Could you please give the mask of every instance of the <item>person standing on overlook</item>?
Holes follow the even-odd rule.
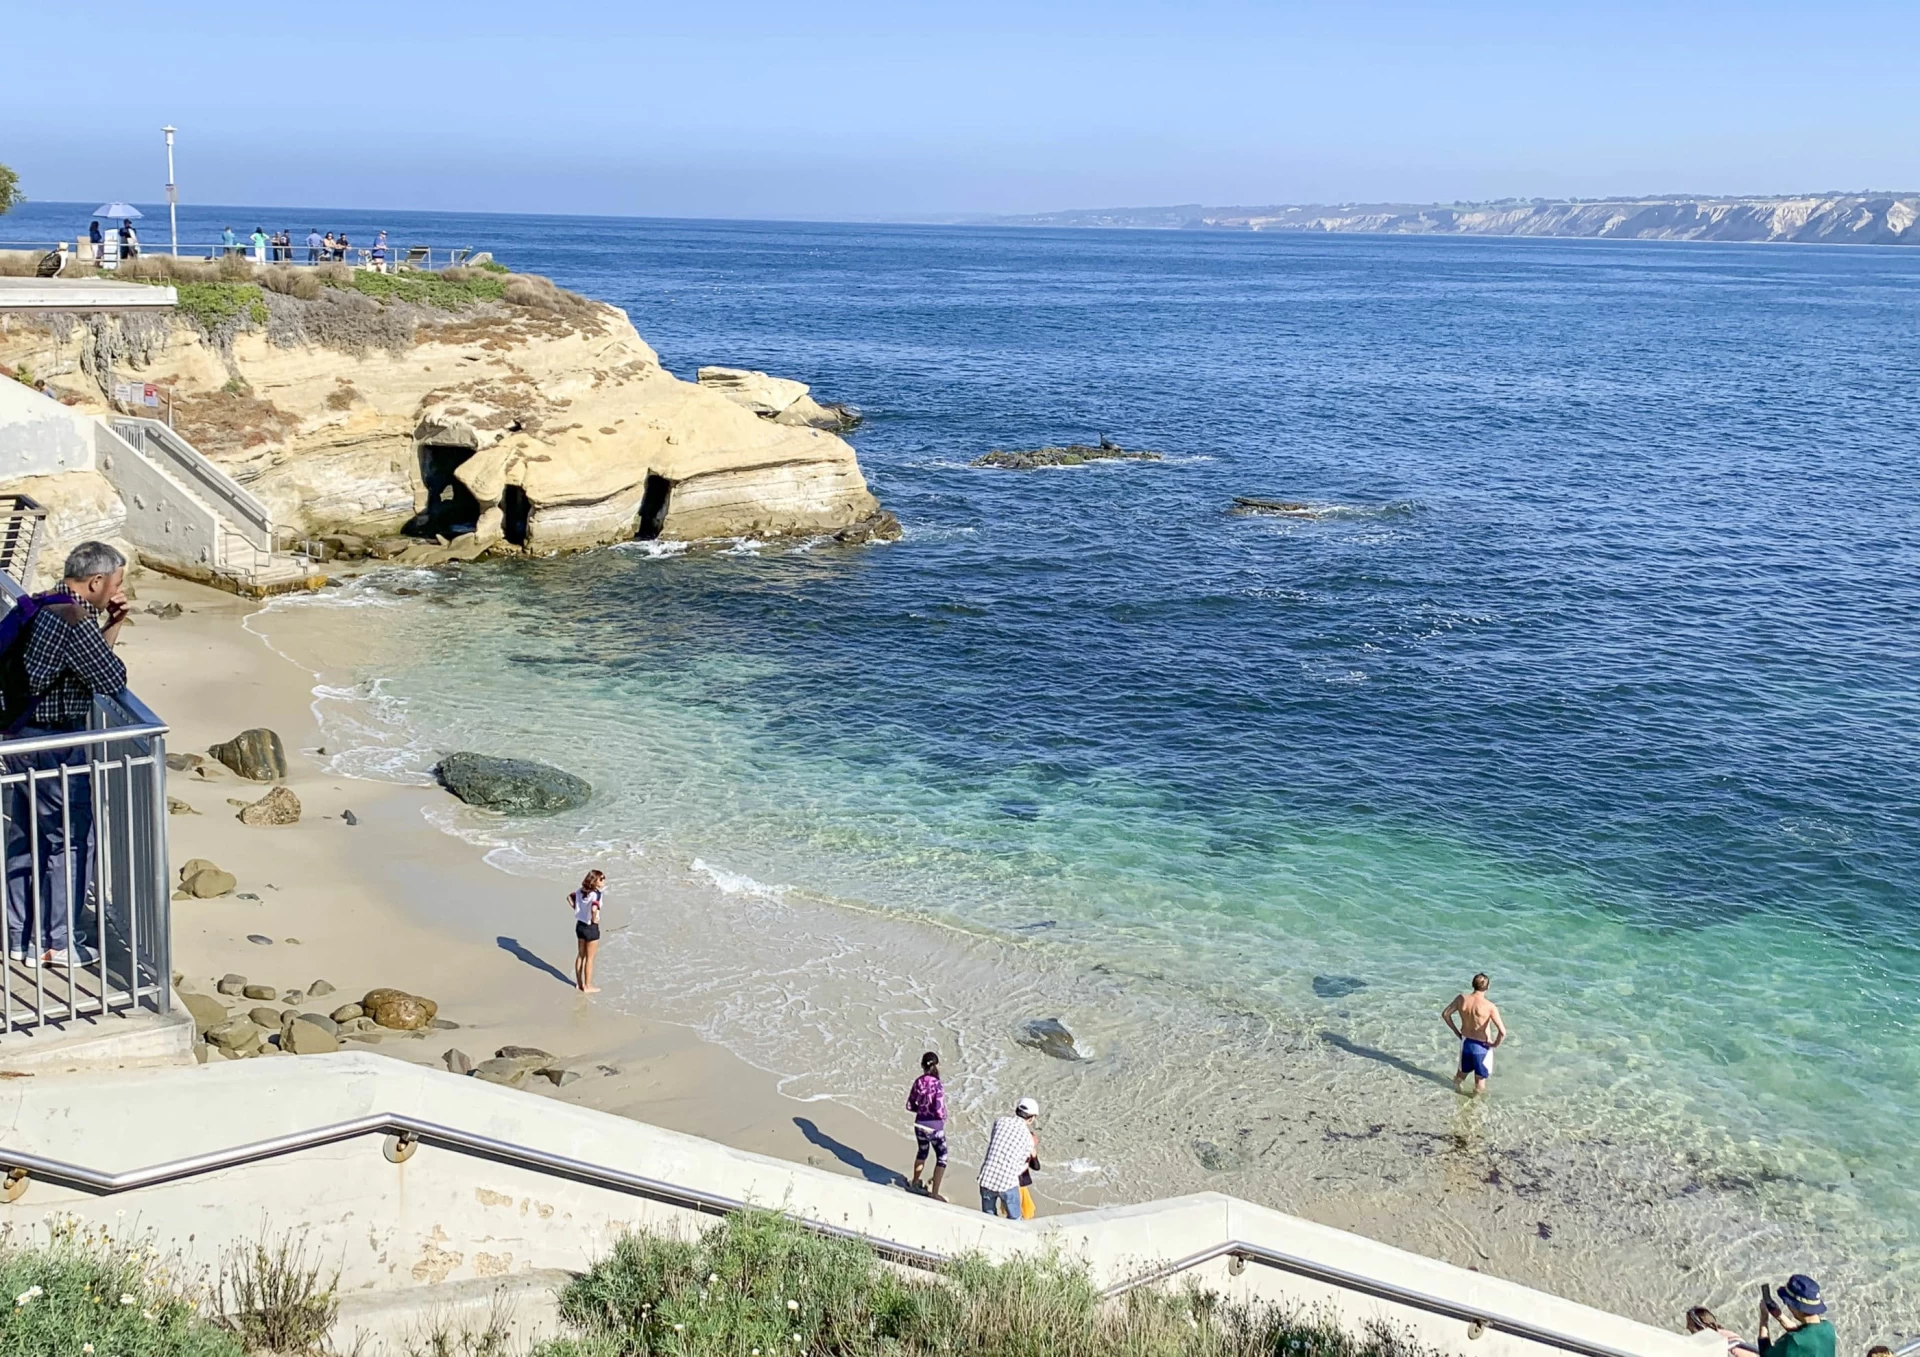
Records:
[[[318,228],[312,228],[306,238],[307,260],[308,265],[316,265],[322,261],[322,251],[330,246],[330,242],[323,238]]]
[[[112,651],[130,608],[123,590],[126,560],[112,545],[90,540],[75,547],[66,560],[62,584],[51,592],[18,600],[9,615],[8,639],[0,656],[0,694],[4,694],[4,723],[8,737],[21,739],[86,730],[98,696],[116,694],[127,685],[126,667]],[[69,923],[79,923],[90,894],[94,821],[90,746],[71,745],[6,757],[6,772],[25,776],[5,793],[6,902],[10,958],[27,966],[68,967],[76,956],[83,966],[91,959],[69,936]]]
[[[1484,1093],[1490,1074],[1490,1053],[1506,1039],[1507,1030],[1497,1008],[1486,996],[1491,980],[1486,973],[1478,973],[1473,977],[1471,992],[1459,994],[1442,1012],[1442,1019],[1462,1044],[1459,1066],[1453,1082],[1457,1093],[1461,1091],[1461,1083],[1470,1073],[1475,1077],[1474,1097]]]

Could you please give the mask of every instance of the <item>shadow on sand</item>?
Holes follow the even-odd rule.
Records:
[[[858,1172],[868,1182],[886,1186],[906,1186],[908,1181],[903,1173],[870,1160],[860,1152],[837,1141],[823,1131],[810,1118],[794,1117],[793,1122],[809,1143],[832,1154],[840,1163]]]
[[[1453,1091],[1453,1085],[1446,1077],[1387,1052],[1357,1043],[1338,1033],[1322,1030],[1319,1035],[1323,1042],[1348,1053],[1383,1064],[1414,1077]]]
[[[576,983],[571,975],[564,973],[555,966],[527,949],[516,938],[499,935],[496,939],[497,946],[522,962],[557,979],[572,988]]]

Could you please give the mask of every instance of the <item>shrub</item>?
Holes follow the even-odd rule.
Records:
[[[200,1295],[182,1275],[179,1256],[163,1253],[144,1238],[129,1242],[111,1238],[102,1230],[82,1230],[75,1222],[50,1224],[46,1246],[23,1246],[8,1233],[0,1236],[0,1357],[82,1357],[86,1352],[115,1357],[242,1357],[241,1344],[201,1316]]]
[[[248,1350],[265,1349],[284,1354],[307,1353],[319,1347],[331,1330],[338,1310],[338,1270],[323,1277],[323,1265],[307,1260],[304,1240],[283,1234],[272,1246],[261,1240],[232,1251],[223,1269],[219,1287],[222,1323],[241,1337]]]
[[[977,1258],[962,1259],[937,1278],[909,1278],[859,1243],[818,1237],[778,1214],[745,1213],[725,1219],[694,1240],[630,1234],[617,1241],[613,1254],[562,1290],[559,1310],[579,1336],[542,1345],[537,1357],[621,1357],[634,1353],[743,1357],[922,1357],[958,1353],[990,1357],[1426,1357],[1406,1337],[1381,1327],[1358,1339],[1334,1323],[1274,1306],[1230,1304],[1204,1290],[1141,1288],[1107,1302],[1084,1271],[1055,1259],[1025,1259],[996,1264]]]

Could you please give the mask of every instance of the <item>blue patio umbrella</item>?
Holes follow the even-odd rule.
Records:
[[[92,215],[96,218],[139,219],[145,215],[136,208],[124,202],[116,201],[100,206]]]

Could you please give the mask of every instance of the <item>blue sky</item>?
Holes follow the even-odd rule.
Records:
[[[440,7],[233,6],[172,26],[143,11],[86,41],[55,40],[27,61],[22,39],[0,59],[0,155],[37,200],[158,199],[164,172],[159,126],[178,125],[181,193],[200,202],[831,219],[1180,202],[1240,203],[1920,187],[1920,120],[1913,95],[1920,62],[1920,3],[1373,4],[1358,0],[951,4],[818,0],[814,4],[472,3]]]

